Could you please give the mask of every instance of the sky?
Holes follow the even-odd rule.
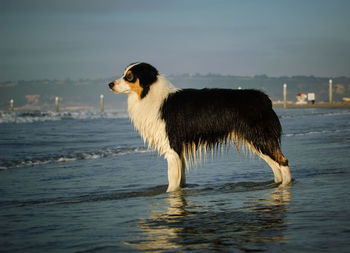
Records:
[[[346,0],[209,0],[56,0],[0,0],[0,81],[7,81],[45,79],[93,79],[119,76],[128,64],[139,61],[147,62],[153,65],[162,73],[166,75],[188,73],[236,75],[248,76],[265,74],[271,76],[313,75],[325,77],[350,76],[350,1]]]

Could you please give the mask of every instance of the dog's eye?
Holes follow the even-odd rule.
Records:
[[[126,78],[127,81],[132,82],[134,80],[134,76],[132,72],[128,72],[130,73],[127,73]]]

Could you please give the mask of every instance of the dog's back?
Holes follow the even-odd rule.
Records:
[[[214,149],[218,145],[225,145],[233,140],[238,148],[242,145],[253,145],[254,148],[264,154],[272,155],[279,145],[281,133],[281,126],[277,116],[273,110],[271,100],[262,92],[255,90],[206,89],[199,90],[191,89],[184,89],[170,95],[164,102],[161,108],[161,115],[166,123],[166,130],[169,137],[170,144],[175,151],[182,154],[187,146],[197,149],[204,148]]]

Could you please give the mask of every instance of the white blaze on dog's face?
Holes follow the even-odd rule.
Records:
[[[128,66],[125,70],[122,77],[119,79],[114,81],[109,84],[110,89],[117,93],[121,93],[125,94],[136,93],[139,99],[144,98],[147,94],[152,84],[157,81],[158,77],[158,71],[152,66],[146,63],[135,63]]]

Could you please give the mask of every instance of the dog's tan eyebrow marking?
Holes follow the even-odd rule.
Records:
[[[130,69],[136,65],[141,64],[138,62],[130,65],[124,70],[123,75],[122,77],[126,77],[125,76]]]

